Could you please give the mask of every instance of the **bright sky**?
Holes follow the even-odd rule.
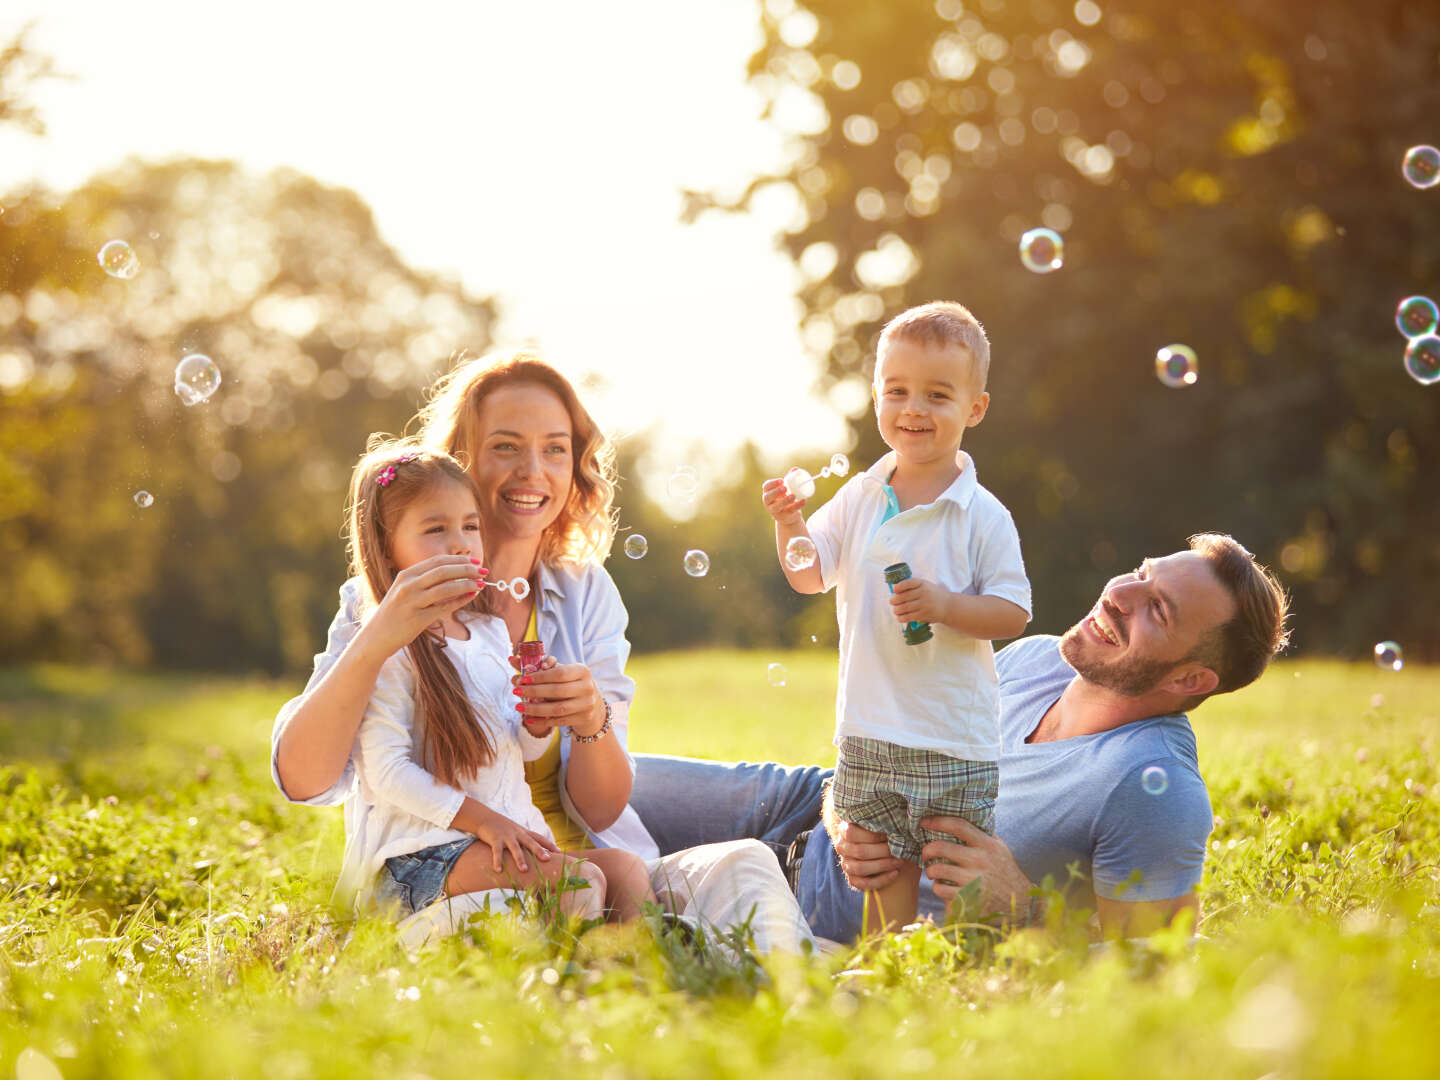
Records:
[[[590,401],[601,422],[620,432],[664,424],[664,459],[705,466],[682,447],[697,436],[717,453],[752,438],[779,459],[794,447],[844,448],[843,418],[810,392],[818,367],[798,339],[793,268],[771,243],[784,206],[763,217],[712,216],[691,227],[678,222],[681,188],[732,190],[780,158],[781,138],[759,119],[759,101],[744,83],[745,62],[760,40],[755,0],[476,0],[377,5],[261,0],[239,5],[151,0],[5,0],[0,7],[0,42],[33,19],[32,43],[75,79],[45,84],[36,95],[48,137],[0,131],[0,191],[31,176],[66,189],[132,155],[156,160],[183,155],[234,159],[262,171],[284,164],[359,193],[372,207],[383,235],[413,266],[457,273],[472,292],[497,296],[503,307],[500,344],[536,343],[571,376],[598,370],[613,387]]]

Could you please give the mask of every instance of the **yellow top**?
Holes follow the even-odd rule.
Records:
[[[588,838],[582,829],[573,822],[564,811],[560,796],[560,776],[561,760],[559,735],[555,733],[540,758],[524,763],[525,779],[531,790],[532,800],[544,817],[554,836],[557,846],[563,851],[583,850],[590,846]],[[537,607],[533,603],[523,641],[538,641]]]

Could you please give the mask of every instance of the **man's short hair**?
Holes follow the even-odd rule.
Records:
[[[1207,632],[1188,658],[1214,670],[1220,680],[1211,694],[1227,693],[1256,681],[1271,659],[1288,645],[1289,633],[1287,626],[1289,600],[1282,585],[1249,551],[1227,534],[1201,533],[1189,537],[1189,548],[1204,557],[1235,604],[1235,614],[1226,622]],[[1184,707],[1192,708],[1210,694],[1192,698]]]
[[[990,359],[990,346],[982,325],[967,308],[956,302],[936,301],[908,309],[891,319],[882,330],[876,352],[881,354],[890,342],[897,339],[920,345],[938,347],[960,347],[968,350],[973,358],[980,391],[986,388]]]

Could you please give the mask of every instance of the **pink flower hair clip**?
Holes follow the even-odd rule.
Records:
[[[407,452],[392,462],[384,466],[378,473],[376,477],[376,483],[382,487],[387,487],[395,477],[397,466],[411,462],[418,459],[420,455],[418,452]]]

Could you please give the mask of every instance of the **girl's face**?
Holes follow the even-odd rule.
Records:
[[[479,410],[479,443],[474,449],[470,471],[481,492],[481,509],[486,530],[494,538],[517,539],[539,538],[563,511],[572,487],[574,464],[573,432],[570,417],[560,397],[548,388],[530,382],[498,388],[485,398]]]
[[[445,554],[460,555],[483,561],[484,555],[481,534],[481,516],[471,492],[462,484],[447,478],[424,491],[406,506],[390,532],[388,554],[394,570],[398,572],[435,555]]]

